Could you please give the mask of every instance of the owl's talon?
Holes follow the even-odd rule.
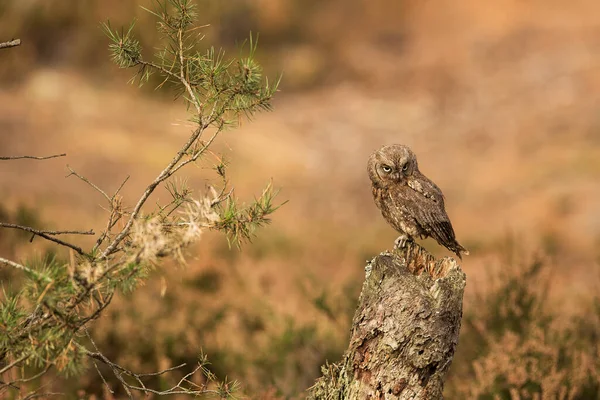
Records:
[[[411,241],[412,241],[412,239],[405,235],[400,235],[395,241],[394,249],[401,249],[405,248],[408,242]]]

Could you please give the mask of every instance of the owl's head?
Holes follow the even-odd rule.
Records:
[[[418,166],[416,156],[409,147],[402,145],[396,144],[382,147],[371,155],[368,162],[368,170],[369,176],[374,186],[381,187],[386,187],[392,184],[403,184],[407,183],[408,178],[412,176],[415,171],[418,171]]]

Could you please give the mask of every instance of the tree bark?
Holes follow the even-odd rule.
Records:
[[[323,375],[309,391],[309,399],[371,400],[380,399],[442,399],[444,379],[452,360],[458,341],[462,312],[462,303],[466,277],[454,259],[449,257],[437,260],[419,245],[412,243],[405,248],[392,253],[383,252],[366,265],[366,277],[352,324],[350,344],[340,363],[323,366]]]

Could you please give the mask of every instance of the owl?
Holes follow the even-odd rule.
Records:
[[[368,173],[371,181],[374,200],[386,221],[401,234],[396,240],[396,247],[404,247],[408,241],[413,241],[415,237],[424,238],[431,237],[462,259],[461,253],[469,254],[467,250],[456,241],[454,231],[444,206],[444,197],[439,187],[419,171],[416,157],[409,147],[397,144],[383,147],[371,155],[368,162]]]

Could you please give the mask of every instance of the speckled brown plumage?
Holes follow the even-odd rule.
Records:
[[[455,234],[444,205],[444,197],[439,187],[420,172],[415,154],[405,145],[390,145],[381,148],[370,156],[368,164],[368,171],[372,184],[373,197],[385,220],[397,230],[401,235],[396,241],[397,246],[403,246],[407,240],[413,240],[417,237],[422,238],[431,237],[461,258],[461,253],[468,254],[467,250],[456,241]]]

